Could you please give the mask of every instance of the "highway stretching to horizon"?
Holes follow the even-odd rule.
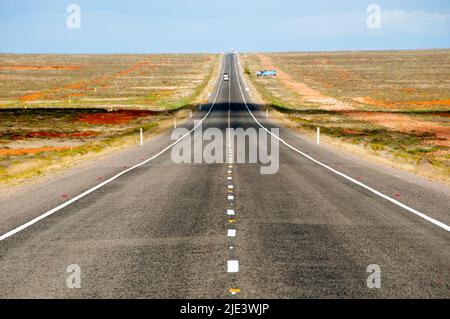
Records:
[[[224,155],[233,160],[222,163],[174,163],[171,151],[176,145],[169,130],[147,141],[143,147],[134,147],[68,171],[39,185],[0,199],[0,297],[5,298],[390,298],[450,298],[450,240],[448,226],[450,222],[450,203],[448,191],[425,179],[372,163],[311,140],[267,118],[265,108],[255,102],[243,76],[237,53],[226,53],[223,59],[221,72],[208,103],[180,126],[189,129],[191,144],[202,137],[190,131],[201,120],[202,129],[217,128],[226,136],[227,128],[279,129],[279,169],[273,174],[261,174],[262,163],[236,163],[238,149],[233,145],[224,144]],[[68,265],[78,265],[81,275],[80,288],[68,288]],[[368,286],[368,280],[376,268],[379,287]],[[223,81],[223,72],[229,73],[229,81]],[[68,198],[62,198],[61,193],[68,194]]]

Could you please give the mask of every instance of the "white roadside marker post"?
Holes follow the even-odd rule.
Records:
[[[189,112],[189,117],[192,118],[192,111]]]
[[[317,127],[317,143],[319,146],[320,142],[320,127]]]
[[[266,109],[266,118],[270,117],[269,116],[269,111],[270,110]]]
[[[143,146],[143,130],[144,129],[140,128],[140,146]]]
[[[176,118],[174,118],[174,125],[173,123],[175,130],[177,127],[177,125]]]

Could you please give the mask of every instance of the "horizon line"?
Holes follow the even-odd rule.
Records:
[[[204,51],[192,52],[175,51],[169,52],[63,52],[56,53],[58,52],[4,52],[0,51],[0,55],[134,55],[157,54],[222,54],[229,50],[224,50],[222,51],[212,51],[208,52]],[[423,48],[401,49],[351,49],[329,50],[281,50],[277,51],[265,50],[260,50],[244,51],[234,50],[238,53],[250,54],[253,53],[321,53],[355,52],[372,52],[417,51],[427,51],[450,50],[450,47],[434,47],[432,48]]]

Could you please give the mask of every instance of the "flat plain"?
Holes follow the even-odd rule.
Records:
[[[288,53],[243,54],[243,59],[246,73],[266,104],[284,113],[299,129],[311,132],[320,126],[322,133],[338,142],[360,146],[365,150],[388,159],[393,162],[411,165],[419,172],[427,170],[429,176],[447,180],[450,176],[450,67],[450,50],[422,50],[418,51],[392,51]],[[259,70],[277,69],[278,73],[277,77],[258,77],[254,74]]]
[[[169,122],[177,111],[191,107],[201,101],[203,92],[219,63],[218,55],[206,54],[115,55],[29,55],[1,54],[0,59],[0,182],[8,182],[20,180],[40,174],[48,167],[64,161],[70,163],[71,158],[99,152],[105,149],[125,144],[136,143],[136,137],[141,127],[147,134],[157,130],[165,120]]]

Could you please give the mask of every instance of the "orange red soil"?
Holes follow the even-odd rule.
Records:
[[[154,114],[154,112],[150,111],[125,110],[120,110],[118,111],[105,113],[87,114],[81,115],[78,121],[90,124],[125,124],[140,117],[148,116]]]

